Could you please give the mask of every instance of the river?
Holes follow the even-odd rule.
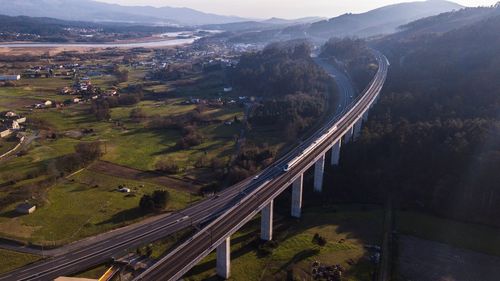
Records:
[[[74,47],[97,48],[111,48],[115,47],[124,48],[138,48],[143,47],[147,48],[158,47],[174,46],[178,45],[191,44],[201,37],[194,37],[190,38],[174,39],[167,40],[163,40],[147,42],[121,43],[22,43],[0,44],[0,48],[45,48],[50,47],[54,48],[61,47]]]

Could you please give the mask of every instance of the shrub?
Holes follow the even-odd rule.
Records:
[[[179,166],[173,160],[169,159],[161,159],[163,160],[159,160],[155,165],[156,170],[159,171],[164,172],[168,174],[175,174],[179,172],[180,170]]]
[[[312,242],[322,247],[326,245],[327,241],[326,238],[323,237],[317,233],[314,236]]]
[[[170,200],[170,195],[168,191],[164,190],[155,190],[151,195],[147,194],[143,195],[141,199],[140,198],[139,206],[141,210],[148,213],[151,212],[161,211],[165,209],[167,206]]]

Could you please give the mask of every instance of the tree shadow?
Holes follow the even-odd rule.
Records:
[[[291,265],[295,264],[314,256],[318,255],[321,251],[318,249],[306,249],[301,251],[296,254],[288,261],[283,265],[280,267],[279,271],[288,269]]]
[[[17,212],[15,210],[11,210],[9,211],[8,211],[0,213],[0,217],[5,218],[15,218],[23,216],[24,215]]]
[[[137,207],[130,209],[124,210],[115,214],[110,218],[106,220],[100,222],[95,225],[99,226],[109,224],[119,224],[138,219],[147,214],[142,211]]]

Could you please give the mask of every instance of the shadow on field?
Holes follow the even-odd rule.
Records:
[[[10,211],[0,213],[0,217],[5,218],[14,218],[22,216],[22,215],[18,213],[14,210],[10,210]]]
[[[119,212],[114,215],[109,219],[98,223],[96,224],[97,226],[109,224],[118,224],[123,223],[129,221],[138,219],[145,215],[139,208],[132,208],[134,209],[130,209]]]
[[[300,262],[314,256],[318,255],[320,252],[320,250],[318,249],[305,249],[307,250],[303,250],[294,255],[291,259],[280,267],[280,270],[286,270],[292,265]]]

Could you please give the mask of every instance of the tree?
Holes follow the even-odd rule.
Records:
[[[111,115],[110,106],[107,100],[105,99],[99,99],[93,101],[91,107],[91,113],[99,120],[106,120],[110,119]]]
[[[155,190],[152,195],[152,199],[154,203],[154,206],[156,210],[162,210],[166,208],[168,203],[170,199],[170,195],[168,191],[164,190]]]
[[[155,166],[156,170],[167,173],[168,174],[174,174],[178,173],[180,169],[178,165],[179,164],[176,164],[174,160],[170,159],[166,158],[168,159],[162,159],[156,162]]]
[[[169,202],[170,198],[170,195],[168,191],[164,190],[156,190],[150,195],[151,194],[146,194],[141,197],[139,204],[140,209],[145,212],[149,213],[150,212],[156,212],[164,210],[167,206]]]
[[[103,155],[100,142],[82,142],[75,145],[75,149],[76,153],[80,155],[81,159],[86,162],[90,162],[96,160]]]
[[[139,121],[147,117],[146,113],[144,112],[142,108],[136,107],[138,108],[134,108],[130,113],[129,117],[135,121]]]
[[[151,195],[146,194],[141,197],[139,204],[141,210],[148,213],[151,212],[153,212],[155,209],[155,204]]]

